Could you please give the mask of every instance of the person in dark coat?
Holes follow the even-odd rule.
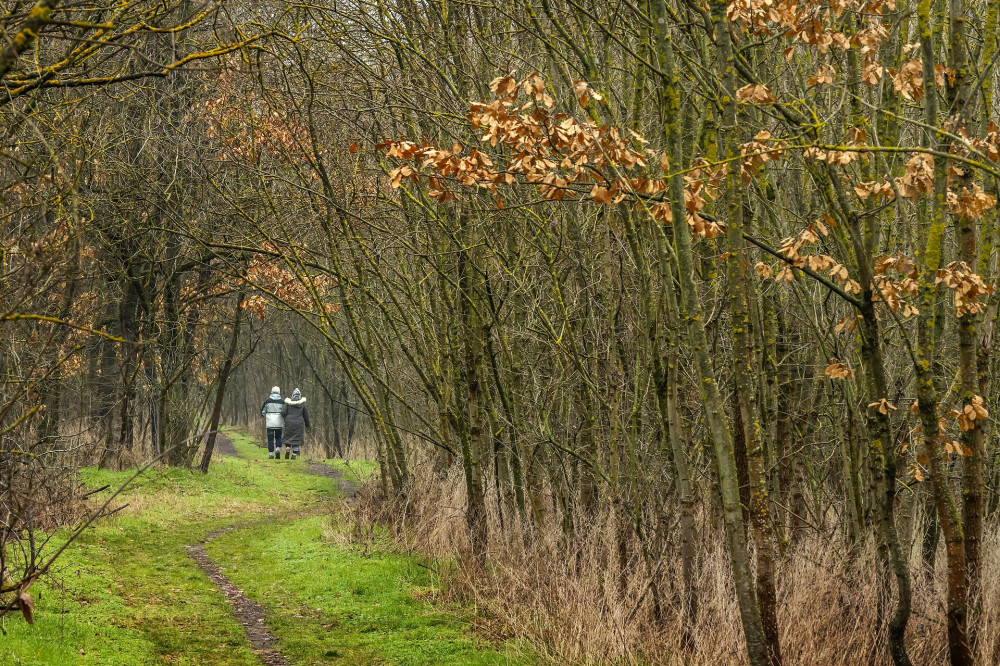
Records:
[[[296,458],[299,453],[299,447],[303,444],[304,428],[311,428],[308,410],[306,406],[306,398],[302,396],[299,389],[295,388],[290,398],[286,398],[281,413],[284,420],[283,438],[285,446],[285,458]]]
[[[284,403],[278,386],[273,386],[269,397],[263,402],[261,413],[264,418],[267,435],[267,442],[270,459],[280,458],[282,442],[282,435],[283,419],[281,415],[284,408]]]

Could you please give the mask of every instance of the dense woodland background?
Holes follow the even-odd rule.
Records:
[[[2,586],[6,610],[25,610],[27,589],[52,561],[45,530],[86,513],[72,477],[79,466],[136,467],[149,463],[209,468],[220,422],[260,429],[259,406],[272,384],[304,390],[316,423],[308,455],[376,457],[381,474],[354,508],[354,521],[390,525],[401,546],[442,557],[441,578],[455,597],[475,600],[496,635],[525,637],[557,663],[778,664],[993,664],[1000,660],[1000,551],[997,438],[996,257],[998,8],[987,0],[511,0],[331,0],[322,3],[4,0],[0,57],[0,263]]]

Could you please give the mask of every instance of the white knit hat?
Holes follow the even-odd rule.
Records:
[[[277,386],[273,386],[271,390],[272,393],[279,393],[280,395],[280,388]]]

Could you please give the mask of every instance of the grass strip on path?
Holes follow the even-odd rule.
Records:
[[[468,631],[469,612],[461,608],[445,608],[416,598],[432,584],[431,574],[406,556],[385,552],[365,553],[346,544],[326,515],[233,531],[210,542],[205,549],[225,574],[251,598],[266,607],[269,623],[281,642],[282,651],[293,663],[310,664],[470,666],[527,663],[515,646],[483,646]]]

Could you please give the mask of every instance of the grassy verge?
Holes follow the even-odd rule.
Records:
[[[324,460],[319,462],[343,473],[345,478],[357,484],[361,484],[376,473],[378,469],[377,463],[373,461],[361,460],[350,460],[333,459],[329,460]]]
[[[131,666],[168,663],[249,666],[258,663],[227,603],[188,556],[183,546],[198,542],[215,529],[249,524],[210,544],[210,552],[234,579],[273,613],[273,628],[292,664],[356,663],[361,664],[502,663],[493,651],[477,650],[458,619],[412,599],[423,582],[405,558],[390,556],[374,561],[324,537],[325,507],[337,488],[334,480],[304,473],[305,461],[268,461],[250,437],[229,433],[246,460],[218,456],[209,475],[181,470],[154,470],[119,498],[127,508],[87,530],[59,561],[52,576],[31,588],[36,598],[35,626],[28,626],[19,615],[4,619],[5,636],[0,641],[0,664],[90,664]],[[361,639],[372,633],[355,627],[348,615],[362,616],[360,604],[352,610],[333,595],[362,600],[341,590],[358,588],[361,573],[380,584],[377,603],[384,609],[370,619],[396,618],[381,630],[399,635],[386,641],[399,650],[377,650]],[[81,475],[88,486],[118,485],[130,475],[87,468]],[[443,650],[469,656],[455,661],[422,660],[421,651],[436,655]],[[446,647],[430,649],[416,641],[418,628],[429,641]],[[348,638],[336,639],[338,622],[346,625]],[[263,589],[273,578],[281,581],[280,589]],[[285,574],[270,577],[277,564]],[[56,534],[52,543],[59,543],[66,534]],[[344,575],[344,582],[327,578]],[[375,653],[381,661],[368,660]]]

